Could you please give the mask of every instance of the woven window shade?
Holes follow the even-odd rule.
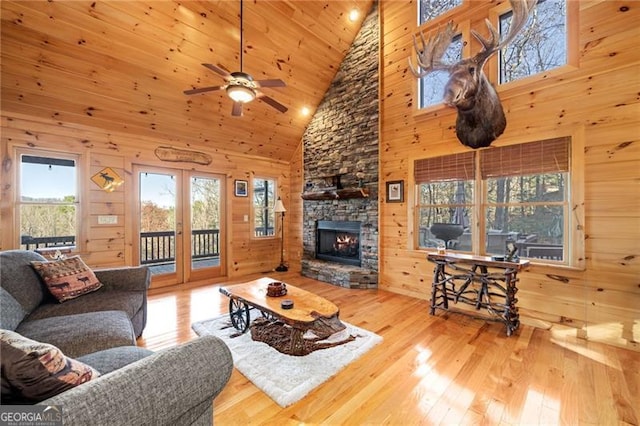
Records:
[[[570,146],[571,140],[570,136],[522,144],[488,149],[480,151],[480,166],[482,179],[512,176],[567,172],[569,171]]]
[[[414,175],[416,183],[426,183],[438,181],[474,180],[475,171],[474,152],[465,152],[467,153],[455,154],[425,159],[415,161],[414,166]]]

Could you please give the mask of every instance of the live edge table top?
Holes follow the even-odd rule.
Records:
[[[312,323],[319,317],[323,317],[327,318],[335,316],[339,313],[339,308],[333,303],[317,295],[289,284],[286,284],[287,294],[282,296],[276,297],[267,296],[267,288],[269,283],[281,281],[267,277],[264,277],[250,282],[222,287],[220,288],[220,292],[231,298],[240,299],[262,310],[267,310],[281,317],[296,323]],[[286,299],[293,300],[293,308],[289,309],[281,309],[281,302]]]

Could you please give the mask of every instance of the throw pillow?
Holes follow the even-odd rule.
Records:
[[[43,261],[32,261],[31,263],[35,270],[39,273],[52,295],[60,302],[72,299],[82,295],[99,289],[102,285],[93,272],[82,260],[79,256],[75,256],[68,258],[49,262]]]
[[[96,378],[100,375],[95,369],[74,359],[67,357],[55,346],[34,341],[12,331],[0,330],[0,346],[2,354],[1,364],[2,372],[1,400],[2,404],[19,403],[33,403],[41,401],[74,387]]]

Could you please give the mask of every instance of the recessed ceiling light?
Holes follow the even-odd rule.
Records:
[[[306,106],[301,109],[301,114],[305,116],[309,115],[310,111],[310,109]]]
[[[359,15],[359,11],[356,9],[352,9],[349,14],[349,19],[351,22],[355,22],[358,19]]]

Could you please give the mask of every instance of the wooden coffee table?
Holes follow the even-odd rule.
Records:
[[[281,352],[293,355],[305,355],[312,351],[342,344],[355,339],[351,336],[337,342],[327,343],[319,342],[347,327],[339,320],[339,308],[333,303],[317,295],[286,283],[287,294],[277,297],[266,296],[268,284],[279,281],[268,277],[264,277],[246,283],[221,287],[220,292],[229,297],[229,313],[232,325],[242,334],[251,329],[252,339],[263,341]],[[263,314],[250,325],[250,312],[253,308],[258,310]],[[282,300],[291,300],[294,306],[290,309],[281,308]],[[314,333],[311,338],[307,332]]]

